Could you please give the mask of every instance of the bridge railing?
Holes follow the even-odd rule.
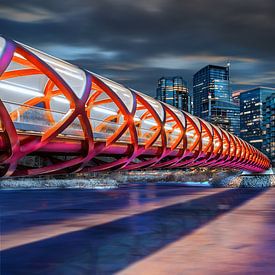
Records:
[[[40,107],[32,106],[25,104],[19,104],[8,101],[2,101],[10,115],[17,132],[22,134],[37,135],[41,135],[48,130],[55,124],[66,116],[67,113],[53,110],[45,109]],[[99,120],[94,118],[89,118],[95,141],[105,141],[110,136],[115,133],[118,128],[122,125],[122,123],[118,123]],[[73,122],[57,137],[65,137],[69,139],[85,139],[80,121],[78,118]],[[138,139],[140,145],[144,145],[146,142],[144,135],[148,134],[148,129],[136,126],[139,134]],[[131,144],[131,138],[129,133],[127,130],[124,135],[120,138],[118,142]],[[167,132],[167,144],[169,148],[173,142],[178,136]],[[159,139],[153,144],[156,146],[161,146],[161,140]],[[0,130],[2,130],[2,126],[0,121]],[[180,143],[179,148],[183,147]],[[101,131],[98,131],[99,127]]]

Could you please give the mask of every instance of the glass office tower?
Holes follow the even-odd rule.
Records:
[[[239,107],[232,102],[231,95],[229,77],[229,67],[218,66],[214,65],[208,65],[197,72],[193,77],[193,105],[194,115],[198,116],[227,130],[234,134],[239,135]]]
[[[275,93],[275,88],[258,87],[253,89],[245,91],[240,94],[240,137],[247,141],[260,150],[263,150],[263,143],[265,136],[263,128],[263,122],[264,118],[263,113],[263,105],[267,98],[268,97]]]
[[[270,159],[274,167],[275,163],[275,90],[274,93],[270,96],[268,96],[263,104],[263,135],[264,139],[263,140],[263,149],[264,151]]]
[[[237,91],[233,91],[232,94],[232,102],[238,106],[240,105],[240,94],[244,91],[246,90],[235,90]]]
[[[177,76],[175,77],[169,78],[163,77],[158,80],[157,90],[157,94],[156,98],[161,101],[167,103],[180,109],[185,111],[189,111],[188,104],[188,91],[186,81],[184,81],[182,77]]]

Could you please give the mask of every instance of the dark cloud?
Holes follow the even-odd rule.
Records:
[[[183,75],[191,84],[192,74],[203,66],[210,63],[225,64],[227,59],[231,59],[232,67],[232,79],[234,88],[244,88],[255,85],[275,85],[274,65],[275,61],[275,21],[274,17],[275,9],[275,2],[271,0],[191,0],[141,0],[137,1],[123,0],[105,0],[95,1],[81,0],[55,1],[1,1],[0,10],[0,20],[1,32],[5,35],[70,61],[83,67],[122,82],[137,89],[142,89],[153,96],[157,79],[163,75]]]

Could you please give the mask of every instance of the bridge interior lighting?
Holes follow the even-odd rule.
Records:
[[[166,125],[163,127],[167,130],[171,130],[174,129],[170,126]]]
[[[57,58],[50,55],[46,55],[42,52],[29,46],[23,45],[24,48],[26,48],[32,52],[40,58],[45,62],[53,65],[55,70],[57,69],[56,67],[62,68],[67,70],[65,71],[70,71],[73,73],[77,74],[79,73],[79,69],[71,64],[63,60],[62,61]],[[22,43],[18,43],[21,44],[22,46]],[[66,66],[66,68],[64,67]]]
[[[204,142],[209,142],[209,137],[203,137],[202,140]]]
[[[150,99],[146,98],[146,100],[154,106],[157,107],[158,107],[160,106],[156,103],[157,102]]]
[[[192,132],[188,132],[185,134],[189,137],[193,137],[194,135],[194,133]]]
[[[46,61],[46,62],[51,64],[55,66],[56,67],[58,67],[63,68],[65,67],[59,64],[59,63],[54,61],[50,59],[48,59],[43,56],[43,58],[42,59]],[[72,68],[71,64],[68,64],[71,66],[66,67],[66,71],[69,71],[75,74],[78,74],[78,71],[73,69]],[[51,56],[52,59],[57,59],[55,58]],[[64,63],[66,63],[65,61]],[[54,68],[56,69],[58,68]],[[61,68],[60,70],[62,70]],[[82,77],[81,79],[83,79]]]
[[[109,88],[110,88],[114,90],[120,91],[124,96],[129,98],[132,97],[128,94],[124,92],[128,90],[126,88],[111,80],[101,76],[97,75],[99,79],[100,77],[102,81],[103,79],[103,82],[109,86]]]
[[[44,96],[43,94],[38,91],[31,89],[27,87],[16,84],[10,84],[6,82],[2,81],[0,83],[0,88],[8,90],[14,92],[22,93],[36,97],[40,97]]]
[[[1,83],[0,81],[0,88],[8,90],[13,92],[22,93],[35,97],[44,97],[44,94],[36,90],[31,89],[17,84],[10,84],[6,82],[2,81]],[[67,103],[68,105],[69,101],[64,97],[57,96],[52,98],[54,100],[63,103]]]
[[[175,131],[173,132],[181,133],[181,130],[179,128],[177,128],[173,130]]]
[[[157,126],[158,126],[155,122],[147,120],[144,120],[143,122],[148,125]]]
[[[58,96],[54,97],[52,97],[52,99],[58,102],[69,104],[70,102],[67,98]]]
[[[57,68],[55,68],[55,70],[66,75],[71,77],[74,78],[78,79],[83,81],[83,77],[80,75],[75,74],[63,69]]]
[[[122,93],[124,96],[130,98],[130,95],[125,93]]]
[[[15,56],[20,58],[25,59],[23,56],[15,52],[14,55]]]
[[[111,110],[100,107],[94,106],[96,107],[92,107],[92,111],[93,109],[94,111],[106,114],[113,115],[117,115],[117,113]]]
[[[159,108],[159,105],[155,103],[154,102],[153,104],[151,100],[151,105],[156,108]]]
[[[134,119],[134,121],[138,121],[137,122],[141,121],[140,118],[139,118],[135,116]]]

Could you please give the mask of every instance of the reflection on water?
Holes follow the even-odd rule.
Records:
[[[196,187],[194,186],[207,187],[211,187],[210,183],[208,181],[204,181],[202,182],[190,182],[178,183],[181,185],[191,186]]]
[[[257,250],[266,246],[269,252],[274,256],[275,246],[270,245],[269,237],[274,240],[274,206],[273,202],[275,191],[265,189],[210,189],[207,182],[202,182],[203,187],[187,188],[178,184],[142,184],[124,185],[112,190],[89,190],[1,191],[2,213],[2,267],[3,274],[109,274],[123,271],[127,274],[164,274],[171,270],[175,273],[184,273],[185,269],[196,274],[209,270],[223,272],[235,264],[240,251],[245,251],[241,258],[242,263],[238,268],[248,272],[251,266],[251,260],[254,256],[261,257]],[[274,263],[265,256],[265,265],[269,271],[273,268]],[[219,260],[215,265],[207,263],[207,259]],[[265,219],[269,226],[265,228]],[[189,182],[189,186],[197,183]],[[191,264],[193,269],[189,269]]]

